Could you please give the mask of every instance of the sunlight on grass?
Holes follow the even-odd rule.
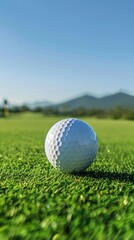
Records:
[[[99,143],[99,152],[96,160],[87,171],[80,174],[64,174],[54,169],[47,160],[44,153],[44,140],[48,130],[52,125],[61,118],[55,117],[46,117],[36,114],[25,114],[18,116],[13,116],[9,119],[0,119],[0,217],[0,239],[4,240],[15,239],[22,239],[26,240],[37,239],[39,240],[50,239],[56,240],[81,239],[87,240],[91,239],[95,240],[116,239],[133,239],[133,232],[134,198],[133,192],[134,174],[133,176],[134,163],[133,159],[134,153],[133,149],[134,141],[133,137],[134,127],[134,123],[130,121],[98,120],[96,119],[82,118],[92,126],[98,135]]]

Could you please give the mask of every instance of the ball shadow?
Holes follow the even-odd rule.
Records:
[[[98,179],[105,179],[114,180],[118,180],[122,182],[124,181],[126,182],[130,182],[134,183],[134,175],[133,173],[131,174],[125,172],[121,173],[115,172],[111,173],[113,172],[94,171],[87,171],[89,170],[78,173],[74,173],[75,176],[84,177],[88,177]]]

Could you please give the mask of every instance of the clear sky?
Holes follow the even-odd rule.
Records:
[[[87,93],[99,96],[123,90],[133,95],[134,93],[134,0],[0,0],[0,101],[6,97],[10,102],[15,103],[30,102],[38,100],[45,100],[59,102]]]

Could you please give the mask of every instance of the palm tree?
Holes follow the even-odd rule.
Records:
[[[4,104],[3,113],[4,117],[9,117],[9,110],[8,103],[7,99],[4,99],[3,106]]]

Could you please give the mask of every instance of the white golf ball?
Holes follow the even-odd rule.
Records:
[[[58,122],[52,126],[47,135],[45,141],[45,152],[49,162],[51,163],[53,167],[58,169],[63,172],[69,173],[74,172],[79,172],[88,168],[91,163],[95,160],[97,154],[98,148],[98,146],[96,134],[91,126],[90,126],[86,123],[80,120],[72,118],[67,118],[69,119],[64,119]]]

